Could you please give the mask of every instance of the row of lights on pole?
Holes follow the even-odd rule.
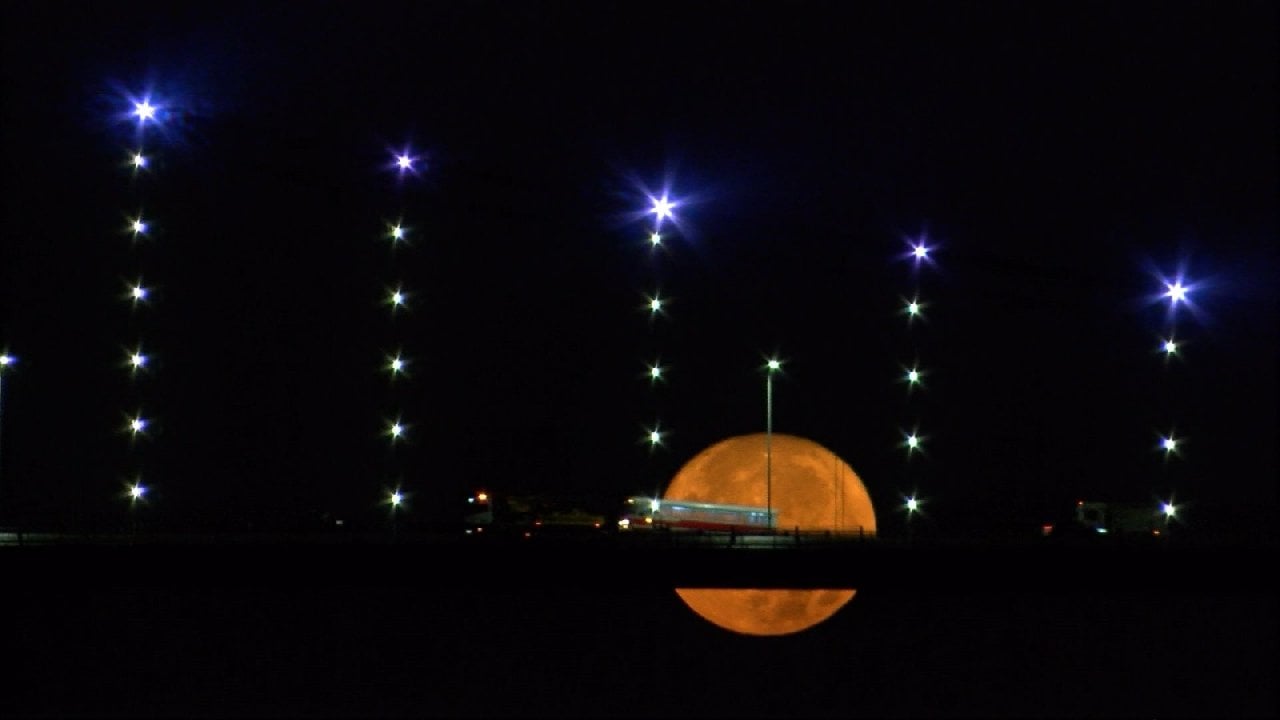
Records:
[[[1167,372],[1171,371],[1171,366],[1181,357],[1180,336],[1177,324],[1179,306],[1189,303],[1188,295],[1189,287],[1183,284],[1183,278],[1179,276],[1170,281],[1164,281],[1165,289],[1162,297],[1168,300],[1167,319],[1165,332],[1160,341],[1159,352],[1163,357]],[[1169,462],[1180,457],[1180,451],[1186,440],[1176,432],[1175,425],[1171,424],[1169,432],[1159,437],[1159,450],[1163,455],[1167,471]],[[1161,510],[1167,522],[1176,518],[1177,507],[1171,495],[1170,499],[1161,503]]]
[[[17,357],[10,354],[7,350],[0,353],[0,461],[3,460],[3,380],[4,376],[17,362]],[[0,462],[0,493],[7,489],[3,483],[3,463]]]
[[[153,168],[153,157],[143,141],[152,125],[158,122],[161,108],[153,105],[149,97],[134,102],[131,116],[136,125],[136,146],[130,150],[127,162],[131,176],[131,183],[136,192],[142,179]],[[135,192],[139,211],[128,220],[127,232],[131,235],[131,246],[135,259],[140,254],[142,245],[154,235],[153,221],[144,213],[141,193]],[[140,339],[136,339],[126,351],[124,365],[136,390],[139,377],[153,368],[153,359]],[[143,275],[139,270],[132,275],[135,279],[127,283],[125,298],[129,304],[131,320],[136,320],[138,316],[152,301],[152,289],[143,281]],[[130,437],[130,447],[135,450],[138,439],[148,433],[154,421],[143,412],[139,402],[137,411],[127,417],[126,430]],[[149,488],[144,484],[141,472],[135,469],[132,480],[127,484],[126,491],[131,510],[144,500]]]
[[[921,273],[924,265],[932,263],[931,248],[923,236],[909,242],[907,257],[911,265],[913,283],[910,296],[903,299],[902,313],[906,320],[908,332],[916,325],[923,323],[926,304],[921,297]],[[905,385],[908,404],[913,396],[924,389],[923,379],[925,374],[919,363],[919,351],[913,353],[911,364],[903,364],[901,371],[901,382]],[[902,439],[900,444],[905,450],[908,461],[917,453],[922,453],[924,437],[920,433],[919,424],[915,423],[909,430],[901,430]],[[904,496],[903,507],[907,514],[907,529],[910,534],[912,517],[919,511],[920,501],[917,496],[918,488],[913,488],[911,494]]]
[[[405,225],[405,212],[403,200],[404,183],[420,172],[421,160],[408,149],[394,154],[393,168],[397,175],[401,204],[396,219],[385,224],[385,239],[390,253],[394,259],[399,250],[411,246],[409,227]],[[383,368],[392,384],[409,378],[408,368],[410,360],[404,353],[402,344],[396,342],[396,349],[385,354]],[[408,310],[409,294],[400,280],[388,288],[383,300],[392,319]],[[393,448],[407,439],[408,427],[401,414],[397,412],[384,421],[383,433]],[[397,465],[395,473],[397,478],[393,487],[387,490],[385,501],[390,510],[393,521],[397,512],[403,507],[406,498],[402,486],[402,469]]]
[[[653,216],[653,224],[647,238],[650,254],[651,266],[655,269],[653,281],[653,292],[644,294],[645,303],[643,311],[647,314],[651,330],[657,322],[666,318],[670,299],[663,294],[657,270],[658,266],[658,255],[665,250],[664,243],[668,240],[663,221],[672,220],[671,226],[675,225],[673,212],[676,204],[670,200],[668,195],[664,194],[659,197],[651,198],[651,206],[647,214]],[[646,377],[650,388],[656,392],[658,386],[666,382],[668,369],[662,362],[660,350],[655,349],[652,362],[646,364]],[[662,445],[665,436],[669,433],[656,417],[657,411],[655,406],[655,419],[653,425],[645,428],[643,442],[647,443],[651,453]],[[655,497],[660,493],[654,492]]]

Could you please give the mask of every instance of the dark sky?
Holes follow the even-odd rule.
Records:
[[[1080,496],[1145,500],[1177,493],[1205,528],[1268,523],[1276,508],[1277,15],[1272,3],[224,3],[179,5],[22,2],[4,4],[4,226],[0,249],[0,343],[21,360],[4,378],[0,513],[86,523],[123,514],[122,482],[140,471],[155,490],[149,513],[226,520],[258,513],[373,513],[383,489],[402,481],[420,515],[441,514],[473,486],[612,496],[653,489],[701,449],[725,436],[764,430],[763,356],[776,350],[788,363],[775,388],[774,431],[801,434],[834,450],[859,472],[886,519],[902,493],[918,489],[939,526],[958,532],[1038,519]],[[1185,352],[1167,368],[1156,350],[1170,322],[1158,293],[1181,267],[1195,290],[1174,319]],[[664,253],[647,249],[646,193],[667,187],[681,205]],[[135,180],[123,161],[139,141],[129,99],[150,92],[164,119],[141,135],[153,165]],[[155,367],[133,381],[119,363],[137,341],[154,354]],[[139,274],[156,289],[155,301],[134,312],[118,295]],[[379,365],[397,347],[413,360],[411,378],[389,384]],[[154,418],[153,432],[132,447],[121,425],[139,407]],[[397,412],[412,426],[408,442],[390,452],[379,430]],[[391,318],[380,297],[396,281],[412,292],[411,310]],[[1154,445],[1171,427],[1187,439],[1181,459],[1165,464]],[[422,170],[401,180],[388,166],[392,150],[410,147]],[[928,373],[926,390],[908,395],[897,376],[915,358]],[[673,300],[668,316],[651,323],[641,305],[656,287]],[[389,251],[384,224],[403,216],[413,246]],[[927,452],[905,463],[901,430],[919,424]],[[643,371],[655,356],[670,364],[670,382],[651,392]],[[135,245],[123,226],[141,208],[156,231]],[[926,237],[935,261],[913,271],[907,242]],[[926,319],[907,327],[900,302],[919,290]],[[652,454],[640,440],[655,419],[672,433]]]

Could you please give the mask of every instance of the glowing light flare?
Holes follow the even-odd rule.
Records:
[[[1161,348],[1166,356],[1172,356],[1178,354],[1178,343],[1170,337],[1162,343]]]
[[[127,428],[133,437],[145,433],[150,424],[149,420],[145,419],[140,413],[128,420]]]
[[[905,369],[901,380],[908,386],[909,391],[922,384],[925,373],[918,368],[918,365]]]
[[[397,243],[405,240],[407,236],[407,230],[401,223],[397,223],[388,227],[388,237],[395,243]]]
[[[662,241],[662,236],[657,232],[653,232],[649,238],[649,242],[652,247],[656,247],[661,245]]]
[[[406,308],[408,300],[408,293],[403,290],[401,286],[388,290],[384,303],[388,305],[393,313],[402,308]]]
[[[915,237],[905,237],[901,239],[906,248],[894,257],[898,260],[909,260],[912,264],[914,270],[919,271],[922,265],[934,265],[934,253],[938,248],[937,243],[931,243],[925,234],[921,234]]]
[[[399,419],[388,421],[384,434],[388,436],[393,443],[402,440],[407,435],[408,427]]]
[[[149,224],[140,216],[130,221],[129,227],[135,236],[148,234]]]
[[[903,298],[902,313],[905,314],[909,323],[913,322],[918,319],[924,321],[924,311],[927,305],[917,297],[909,299]]]
[[[389,358],[385,369],[394,376],[396,376],[406,371],[407,361],[399,354],[396,355]]]
[[[652,206],[649,213],[656,215],[656,223],[660,225],[663,220],[673,218],[673,212],[675,205],[665,194],[659,198],[651,198]]]
[[[1175,455],[1178,453],[1182,440],[1171,435],[1161,437],[1159,445],[1160,449],[1164,451],[1166,455]]]
[[[771,358],[766,362],[765,369],[771,374],[780,370],[781,370],[782,365],[781,361],[775,358]]]
[[[140,348],[134,351],[129,355],[128,362],[131,373],[135,373],[146,368],[150,360],[149,356],[143,353]]]
[[[1170,501],[1161,503],[1161,512],[1165,515],[1166,519],[1174,519],[1177,513],[1177,507]]]
[[[415,152],[407,145],[400,149],[386,148],[390,156],[390,161],[385,167],[392,169],[403,179],[405,175],[417,175],[425,169],[426,165],[423,155]]]
[[[143,286],[140,281],[139,282],[129,287],[128,297],[129,297],[135,305],[141,302],[145,302],[149,298],[150,291],[147,287]]]
[[[150,103],[149,99],[145,99],[134,103],[134,109],[132,114],[142,122],[155,119],[157,108]]]
[[[648,443],[650,451],[662,445],[664,437],[670,432],[659,429],[659,425],[655,424],[652,428],[645,428],[644,442]]]
[[[904,505],[909,514],[919,511],[919,502],[915,496],[911,496],[906,498]]]
[[[17,362],[17,358],[7,353],[2,353],[0,356],[0,368],[7,367]]]
[[[661,382],[664,378],[665,367],[658,362],[649,365],[647,374],[652,384],[653,383]]]
[[[648,312],[651,319],[659,315],[665,315],[667,306],[670,302],[670,300],[662,297],[657,291],[652,295],[644,295],[645,301],[644,307]]]
[[[131,500],[135,502],[143,499],[148,489],[138,481],[128,487],[128,494]]]
[[[1144,298],[1145,304],[1162,306],[1166,322],[1166,331],[1171,335],[1175,334],[1174,323],[1175,319],[1179,314],[1188,313],[1201,323],[1210,319],[1205,308],[1200,306],[1199,297],[1218,283],[1211,278],[1192,280],[1187,273],[1187,261],[1180,261],[1172,274],[1167,274],[1153,268],[1148,271],[1155,286]]]
[[[398,508],[404,503],[404,494],[399,490],[395,490],[389,494],[388,501],[393,509]]]
[[[136,170],[144,169],[147,167],[149,160],[140,150],[131,156],[130,161],[131,166]]]
[[[923,446],[925,439],[916,429],[909,432],[903,430],[902,435],[903,439],[899,446],[906,448],[908,457],[917,452],[923,452]]]

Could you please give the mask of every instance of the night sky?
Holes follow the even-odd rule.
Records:
[[[117,522],[127,513],[123,484],[140,472],[151,488],[150,517],[232,527],[332,515],[376,517],[385,489],[402,483],[416,518],[446,518],[473,487],[613,498],[658,487],[702,448],[731,435],[765,430],[763,359],[775,352],[787,362],[774,390],[774,430],[809,437],[850,462],[886,519],[904,492],[920,492],[940,533],[979,534],[998,524],[1036,523],[1081,497],[1145,501],[1176,496],[1197,528],[1270,528],[1277,504],[1277,17],[1272,3],[327,3],[109,4],[9,2],[4,5],[4,224],[0,242],[0,346],[20,359],[3,374],[0,518],[71,528]],[[1183,351],[1167,365],[1158,348],[1171,323],[1163,281],[1182,274],[1192,293],[1173,319]],[[678,203],[660,252],[648,247],[650,196],[666,191]],[[139,136],[131,101],[148,95],[162,110]],[[141,341],[154,365],[132,380],[122,360]],[[132,445],[123,423],[140,407],[155,424]],[[411,293],[409,310],[389,313],[382,295],[398,282]],[[401,348],[412,375],[390,383],[381,365]],[[134,311],[122,294],[141,275],[154,298]],[[1168,463],[1156,443],[1171,427],[1187,443]],[[650,319],[643,296],[657,289],[672,301],[665,316]],[[392,451],[383,423],[399,413],[411,429]],[[918,359],[926,387],[908,394],[899,375]],[[653,390],[644,373],[655,357],[669,365],[669,380]],[[386,224],[403,218],[411,244],[391,250]],[[907,461],[902,432],[918,425],[926,447]],[[919,290],[926,316],[909,324],[901,306]],[[672,433],[652,452],[642,437],[655,420]],[[152,161],[136,178],[125,161],[140,143]],[[153,231],[135,243],[126,225],[141,210]],[[390,163],[406,147],[420,161],[402,176]],[[924,265],[907,258],[911,241],[934,248]]]

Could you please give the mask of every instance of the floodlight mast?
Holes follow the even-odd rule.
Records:
[[[0,395],[2,395],[3,383],[3,377],[7,369],[12,365],[16,363],[17,358],[6,353],[0,353]],[[0,404],[0,419],[2,419],[4,405]],[[0,432],[0,445],[3,445],[3,439],[2,432]],[[0,481],[4,477],[0,475]],[[2,431],[2,426],[0,426],[0,431]]]

